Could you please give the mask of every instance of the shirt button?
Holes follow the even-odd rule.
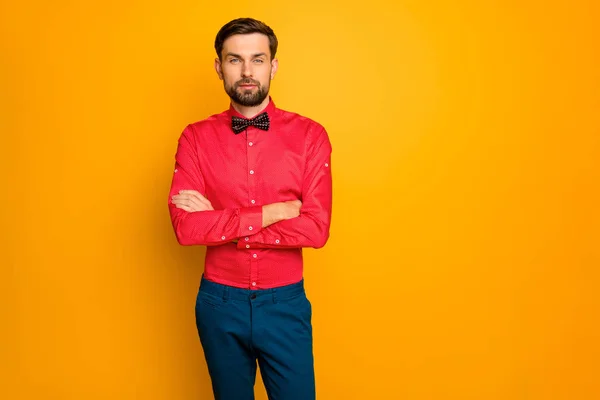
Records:
[[[255,200],[251,200],[251,203],[254,204],[255,204]]]
[[[252,286],[256,286],[256,282],[252,282]]]
[[[250,245],[246,245],[246,248],[250,248]]]
[[[330,165],[327,163],[325,163],[325,167],[328,167]]]
[[[254,227],[250,226],[249,225],[248,230],[252,231],[250,230],[253,230],[253,228]]]
[[[250,170],[249,172],[251,175],[254,174],[254,170]]]
[[[253,142],[249,142],[249,146],[253,146]]]
[[[279,244],[280,242],[279,238],[278,240],[277,238],[275,241],[276,244]]]
[[[249,241],[249,238],[247,237],[246,236],[244,240],[246,241]]]
[[[178,171],[178,169],[175,169],[174,172],[177,173]]]
[[[223,236],[222,235],[221,240],[225,240],[225,238],[227,237]]]
[[[255,254],[257,253],[253,254],[253,258],[257,258],[257,254]]]

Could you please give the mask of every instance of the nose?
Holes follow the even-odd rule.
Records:
[[[251,63],[244,62],[242,68],[242,75],[244,78],[253,76],[252,75]]]

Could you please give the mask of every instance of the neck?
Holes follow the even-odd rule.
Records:
[[[247,118],[252,118],[258,114],[266,108],[270,100],[268,95],[263,102],[256,106],[250,107],[244,106],[232,101],[232,105],[235,110]]]

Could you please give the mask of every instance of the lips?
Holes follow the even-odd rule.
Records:
[[[238,87],[245,89],[251,89],[258,86],[258,84],[257,83],[249,82],[244,82],[237,85],[240,86]]]

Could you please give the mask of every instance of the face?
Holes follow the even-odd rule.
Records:
[[[224,82],[225,90],[233,102],[248,107],[253,107],[262,104],[269,94],[270,81],[275,75],[278,64],[277,59],[271,60],[268,36],[258,33],[252,34],[240,34],[231,36],[224,41],[221,60],[215,59],[215,68],[219,76]]]

